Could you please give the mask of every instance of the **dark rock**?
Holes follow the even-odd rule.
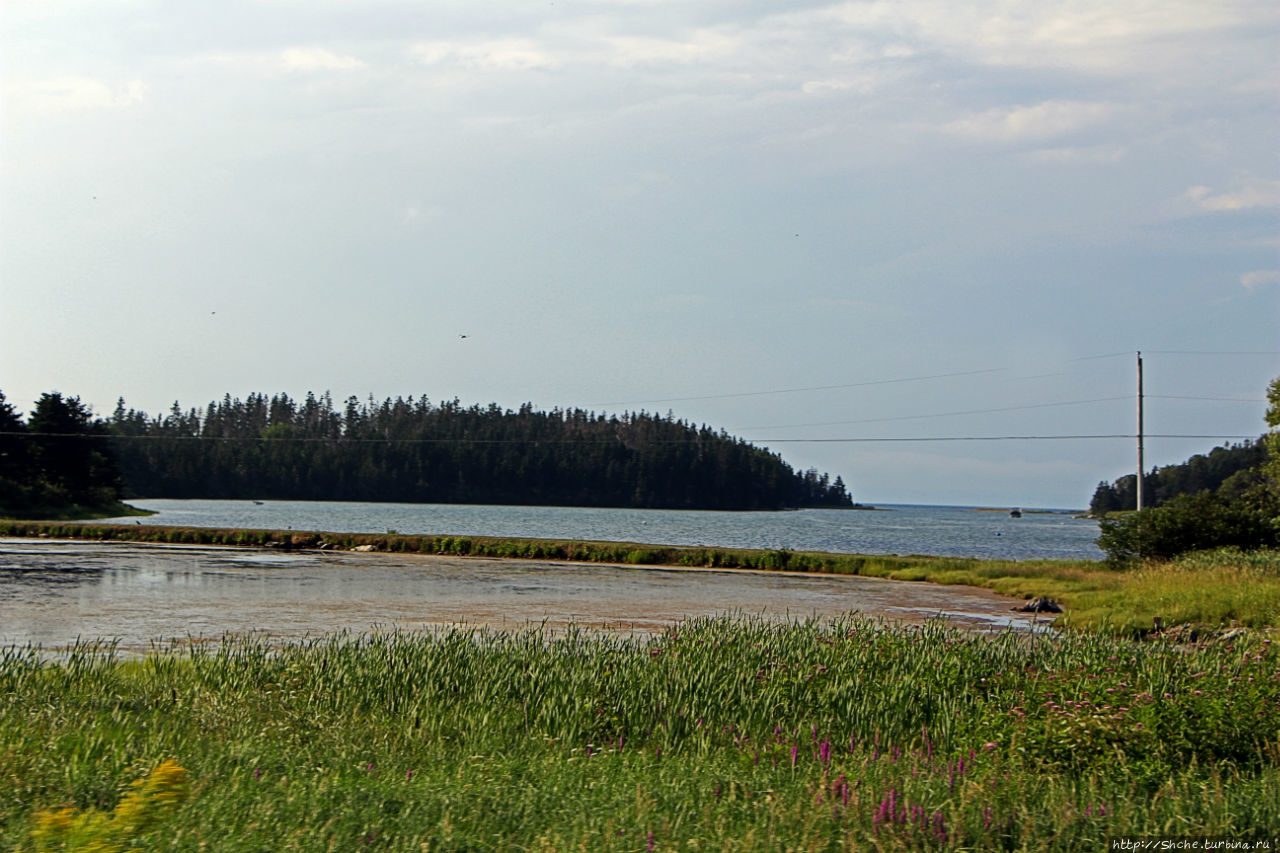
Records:
[[[1027,612],[1038,613],[1042,612],[1063,613],[1063,608],[1057,602],[1050,598],[1046,597],[1039,597],[1029,601],[1018,607],[1012,609],[1017,612]]]

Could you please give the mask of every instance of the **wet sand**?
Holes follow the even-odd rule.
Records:
[[[541,625],[557,631],[572,623],[595,630],[644,635],[685,619],[733,613],[775,619],[830,618],[850,613],[910,624],[940,615],[955,625],[976,630],[1033,629],[1046,620],[1010,611],[1017,600],[979,589],[847,576],[704,569],[686,569],[348,552],[275,552],[256,549],[10,539],[0,540],[0,645],[66,646],[79,638],[112,639],[128,650],[176,640],[214,640],[228,634],[260,633],[284,641],[343,631],[429,630],[458,625],[515,630]]]

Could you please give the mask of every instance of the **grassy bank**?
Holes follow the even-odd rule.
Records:
[[[1116,834],[1258,836],[1280,827],[1280,652],[1260,637],[1188,648],[1075,633],[1051,641],[970,636],[936,625],[904,630],[857,621],[791,625],[715,620],[685,624],[645,643],[573,634],[555,641],[536,633],[335,637],[278,649],[248,640],[215,649],[118,661],[108,649],[81,647],[55,664],[25,650],[0,651],[0,762],[8,795],[0,800],[0,850],[58,849],[72,835],[121,845],[94,849],[259,851],[360,850],[1103,850],[1105,838]]]
[[[980,587],[1017,598],[1052,597],[1068,610],[1057,624],[1130,636],[1149,631],[1158,616],[1166,626],[1188,624],[1214,628],[1236,624],[1263,629],[1280,629],[1280,554],[1270,552],[1241,553],[1227,550],[1146,565],[1136,570],[1116,570],[1100,562],[1049,560],[1018,561],[918,556],[878,556],[790,551],[661,546],[634,543],[451,536],[298,532],[65,522],[0,521],[0,536],[43,537],[253,547],[354,549],[360,546],[384,552],[556,561],[843,574]]]
[[[62,522],[124,517],[144,517],[154,515],[153,511],[143,510],[121,502],[115,502],[107,505],[84,505],[76,504],[52,506],[30,506],[19,512],[10,507],[0,511],[5,514],[1,518],[12,516],[19,519]]]

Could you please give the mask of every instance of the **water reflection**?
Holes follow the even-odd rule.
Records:
[[[257,632],[286,640],[340,631],[362,632],[380,628],[423,630],[461,624],[514,629],[543,624],[555,630],[572,622],[601,630],[643,634],[687,618],[737,612],[773,618],[829,618],[853,611],[900,621],[919,621],[939,613],[955,623],[975,628],[1031,627],[1035,618],[1009,612],[1010,600],[982,590],[851,577],[650,568],[378,554],[330,553],[282,554],[243,549],[106,543],[0,540],[0,645],[66,646],[79,638],[115,639],[122,648],[147,649],[153,642]]]

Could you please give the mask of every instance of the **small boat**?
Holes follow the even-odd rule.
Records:
[[[254,500],[251,502],[255,505],[256,505],[260,506],[264,504],[264,502],[259,500]]]
[[[1022,518],[1022,512],[1020,509],[1016,508],[1011,510],[1009,514],[1011,518]]]

